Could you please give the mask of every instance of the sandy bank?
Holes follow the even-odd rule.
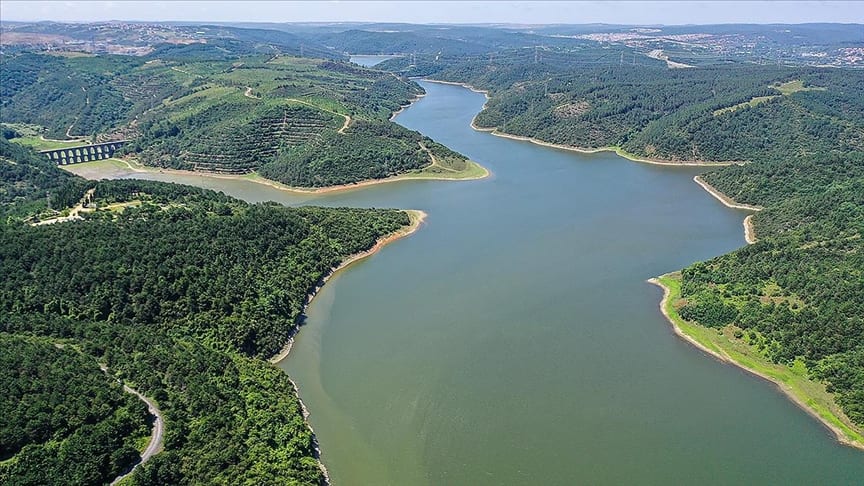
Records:
[[[670,315],[669,309],[672,305],[672,289],[666,285],[658,278],[652,278],[647,281],[663,289],[664,294],[659,306],[662,313],[672,327],[676,335],[697,348],[722,362],[730,364],[767,381],[774,384],[779,390],[803,410],[816,419],[835,435],[836,439],[842,444],[859,449],[864,450],[864,440],[852,438],[847,431],[837,425],[834,421],[839,422],[853,432],[851,433],[861,435],[842,412],[835,413],[830,410],[823,411],[830,416],[825,416],[811,404],[816,401],[813,396],[798,392],[781,379],[770,375],[754,367],[749,366],[733,358],[719,345],[716,350],[709,348],[682,329],[679,325],[677,311],[675,316]],[[791,369],[787,373],[792,374]]]
[[[161,168],[146,166],[128,158],[121,159],[115,158],[114,160],[124,163],[132,172],[147,173],[159,173],[173,175],[180,175],[204,177],[217,179],[242,180],[264,185],[287,192],[312,195],[342,192],[375,185],[410,180],[462,181],[483,179],[490,176],[491,172],[486,168],[475,163],[482,171],[475,175],[460,177],[457,173],[456,177],[445,175],[419,173],[399,175],[382,179],[373,179],[355,183],[315,188],[309,188],[289,186],[263,177],[255,173],[243,175],[223,174],[208,172]],[[74,165],[60,167],[66,168],[75,174]]]
[[[763,208],[759,206],[737,203],[731,198],[727,196],[706,182],[699,176],[694,177],[694,181],[718,200],[728,207],[732,208],[749,210],[754,211],[761,211]]]
[[[755,233],[755,227],[752,220],[753,216],[752,214],[746,217],[743,222],[744,229],[745,233],[745,239],[748,244],[753,244],[757,241]]]
[[[764,208],[758,206],[737,203],[731,198],[727,196],[706,182],[699,176],[695,176],[694,181],[710,194],[728,207],[738,209],[742,209],[754,211],[760,211]],[[745,241],[749,244],[753,244],[757,241],[754,222],[753,224],[753,214],[749,214],[743,221]]]
[[[456,177],[444,175],[417,173],[413,174],[409,173],[381,179],[372,179],[354,183],[314,188],[306,188],[289,186],[263,177],[256,174],[249,176],[225,176],[216,174],[211,175],[215,177],[242,179],[269,186],[281,190],[301,194],[325,194],[342,192],[375,185],[411,180],[428,180],[451,181],[477,180],[488,177],[491,173],[488,169],[477,164],[484,171],[476,176]],[[184,171],[193,174],[212,176],[208,173]]]
[[[762,211],[762,206],[752,206],[749,204],[741,204],[737,203],[730,197],[722,193],[706,182],[699,175],[692,179],[714,197],[728,207],[738,209],[746,209],[750,211]],[[756,228],[753,224],[753,215],[751,214],[744,218],[744,239],[749,246],[756,242]]]
[[[472,127],[476,130],[490,132],[492,135],[510,139],[530,142],[538,145],[585,154],[589,154],[603,152],[613,152],[621,157],[632,161],[656,165],[671,166],[702,166],[706,167],[735,165],[741,162],[716,162],[694,161],[675,161],[642,157],[629,153],[618,147],[585,148],[546,142],[531,137],[519,136],[501,132],[496,129],[482,128],[477,127],[472,120]]]
[[[406,109],[411,106],[416,102],[426,96],[426,93],[421,93],[410,99],[408,104],[400,106],[400,109],[392,113],[388,119],[388,120],[393,121],[395,117],[396,117],[400,114]]]

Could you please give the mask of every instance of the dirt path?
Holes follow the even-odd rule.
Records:
[[[339,134],[344,134],[346,129],[348,128],[352,120],[349,115],[340,113],[327,109],[306,101],[294,98],[288,98],[286,100],[300,103],[335,115],[344,117],[344,122],[342,127],[338,130],[337,130]]]
[[[76,206],[72,208],[69,215],[64,217],[59,217],[37,222],[30,225],[33,226],[37,226],[57,223],[66,222],[78,219],[84,219],[78,214],[84,210],[84,207],[91,201],[96,188],[93,188],[88,190]]]
[[[430,158],[431,162],[432,162],[430,167],[437,167],[442,170],[453,172],[460,172],[457,170],[452,168],[446,167],[440,164],[435,156],[422,142],[418,142],[418,144],[422,150],[426,152]]]
[[[254,99],[260,99],[260,97],[253,94],[252,89],[251,87],[247,86],[246,89],[245,93],[244,91],[244,96]]]
[[[74,121],[73,122],[67,129],[66,134],[67,138],[74,138],[71,134],[70,132],[74,125],[77,121],[79,117],[76,116]]]

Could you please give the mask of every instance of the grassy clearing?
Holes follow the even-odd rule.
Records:
[[[87,145],[88,141],[82,140],[59,141],[51,140],[44,140],[37,136],[27,136],[12,139],[9,141],[30,147],[36,150],[46,150],[66,148]]]
[[[775,95],[755,97],[748,101],[731,106],[719,109],[714,111],[712,115],[716,116],[735,111],[738,109],[746,107],[754,107],[771,100],[783,96],[788,96],[794,93],[804,91],[823,91],[827,88],[819,87],[804,87],[803,80],[794,80],[784,83],[780,83],[770,86],[779,91],[782,95]]]
[[[772,95],[770,96],[765,96],[755,97],[748,101],[731,106],[716,110],[713,113],[714,116],[718,116],[729,112],[733,112],[741,108],[748,107],[754,107],[771,100],[779,97],[782,95]]]
[[[400,178],[419,179],[427,178],[432,179],[464,180],[469,179],[480,179],[488,176],[489,172],[486,168],[471,160],[467,160],[463,169],[459,170],[433,165],[415,172],[396,177],[396,179]]]
[[[823,87],[804,87],[803,81],[799,80],[793,80],[788,82],[772,86],[774,88],[781,92],[783,95],[787,96],[800,91],[824,91],[827,89]]]
[[[741,329],[731,325],[721,329],[708,328],[685,320],[680,317],[678,310],[684,303],[681,297],[681,280],[680,271],[657,277],[656,281],[670,293],[663,303],[664,314],[680,332],[722,360],[731,362],[775,383],[798,404],[821,421],[833,431],[841,442],[859,448],[864,448],[864,435],[846,416],[834,400],[833,395],[826,391],[824,384],[808,379],[807,369],[803,362],[797,361],[790,366],[776,364],[768,360],[754,347],[741,338],[735,336]]]

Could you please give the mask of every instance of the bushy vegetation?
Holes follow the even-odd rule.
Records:
[[[386,61],[382,67],[449,81],[465,82],[490,91],[491,99],[475,121],[477,125],[555,143],[584,147],[618,147],[632,154],[666,160],[709,161],[747,161],[705,174],[704,179],[738,202],[766,207],[754,217],[758,243],[683,270],[682,296],[687,300],[679,315],[709,327],[739,326],[742,337],[775,362],[789,365],[803,360],[812,379],[824,380],[852,421],[864,426],[864,245],[864,77],[856,70],[805,68],[730,64],[722,67],[671,69],[639,59],[635,66],[608,55],[597,57],[589,50],[539,50],[536,62],[524,52],[507,51],[492,58],[446,58],[433,61],[427,56],[411,66],[405,58]]]
[[[173,184],[129,180],[86,182],[83,188],[94,187],[94,203],[105,210],[84,213],[85,220],[35,227],[11,221],[0,226],[0,332],[38,336],[77,344],[94,367],[96,358],[106,363],[110,370],[159,403],[166,420],[165,450],[135,472],[133,484],[209,484],[268,483],[319,484],[323,478],[315,457],[314,443],[289,378],[262,360],[278,352],[294,331],[308,294],[332,268],[348,255],[370,248],[378,238],[409,224],[407,213],[395,210],[287,208],[274,204],[250,205],[216,192]],[[23,474],[39,474],[34,462],[23,462],[13,459]],[[61,429],[53,424],[44,431],[51,436]],[[69,461],[71,456],[60,454],[58,460]],[[30,159],[15,159],[24,166]]]
[[[682,294],[689,302],[681,310],[682,317],[715,327],[733,324],[743,329],[747,340],[775,362],[789,364],[798,359],[803,360],[811,377],[824,380],[852,421],[864,426],[864,264],[864,153],[836,153],[756,163],[709,173],[704,177],[716,187],[739,200],[767,207],[755,217],[758,242],[740,250],[688,268],[683,271]]]
[[[420,144],[425,137],[391,123],[361,121],[356,123],[344,134],[329,130],[319,144],[306,144],[282,152],[275,161],[262,167],[260,171],[262,176],[295,186],[319,187],[358,182],[364,180],[385,178],[427,166],[431,163],[429,155]]]
[[[53,208],[63,208],[73,205],[83,194],[86,182],[58,168],[55,163],[25,147],[0,139],[0,219],[4,220],[9,217],[21,218],[44,211],[49,205]]]
[[[857,71],[773,66],[739,65],[693,69],[668,69],[664,65],[626,51],[598,53],[591,49],[538,51],[535,63],[526,52],[504,51],[491,61],[479,58],[423,60],[410,67],[403,58],[385,62],[382,67],[443,80],[465,82],[491,91],[491,99],[475,121],[478,126],[555,143],[587,148],[619,147],[634,155],[667,160],[708,161],[752,161],[794,154],[815,154],[837,149],[844,151],[864,151],[864,95],[864,78]],[[618,61],[636,59],[636,66]]]
[[[393,176],[428,164],[429,159],[415,143],[423,138],[388,121],[391,114],[423,91],[416,83],[391,74],[340,61],[289,57],[274,51],[242,50],[245,40],[223,39],[215,43],[161,46],[147,57],[89,56],[65,59],[46,55],[25,54],[3,57],[4,93],[3,121],[45,125],[49,136],[86,135],[91,139],[122,138],[131,139],[124,152],[136,155],[143,164],[161,167],[238,174],[260,170],[263,175],[291,185],[317,186]],[[293,37],[288,33],[259,32],[257,36]]]
[[[0,333],[0,364],[4,371],[0,377],[0,462],[0,482],[7,484],[100,484],[109,482],[139,460],[134,440],[149,435],[147,407],[133,395],[125,393],[116,381],[102,372],[94,359],[66,346],[61,348],[45,339],[30,338]]]
[[[143,62],[137,59],[121,56],[108,56],[104,58],[88,57],[64,59],[45,55],[24,54],[16,57],[3,56],[0,60],[3,74],[3,85],[9,83],[10,88],[4,88],[3,105],[3,121],[14,121],[40,125],[48,127],[47,135],[56,138],[65,138],[67,133],[72,136],[88,136],[107,131],[126,120],[132,105],[110,84],[113,76]]]

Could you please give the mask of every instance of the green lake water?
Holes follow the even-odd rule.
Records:
[[[662,292],[644,280],[744,246],[742,221],[746,213],[724,207],[691,180],[701,169],[662,167],[631,162],[609,153],[582,155],[474,132],[468,124],[484,103],[484,96],[456,86],[422,83],[429,94],[397,117],[396,122],[434,138],[489,168],[494,176],[475,182],[405,181],[321,196],[295,195],[250,182],[207,177],[145,174],[148,179],[171,180],[217,189],[246,200],[336,206],[393,207],[425,210],[429,218],[420,230],[334,276],[313,301],[290,356],[279,365],[296,381],[321,445],[323,457],[335,485],[632,484],[861,484],[864,473],[864,453],[839,445],[825,429],[766,382],[709,357],[676,337],[657,308]],[[143,177],[116,169],[110,177]]]

